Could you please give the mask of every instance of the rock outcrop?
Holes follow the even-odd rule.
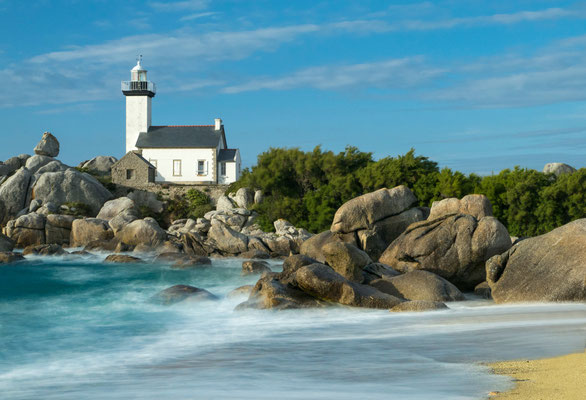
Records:
[[[325,261],[332,269],[345,278],[353,282],[361,283],[363,280],[363,268],[373,262],[365,252],[350,244],[341,242],[331,242],[323,246],[322,251],[325,257]]]
[[[493,217],[484,217],[479,221],[473,216],[462,214],[444,216],[438,219],[419,222],[413,224],[386,249],[379,261],[403,273],[415,270],[424,270],[432,272],[446,279],[462,290],[471,290],[479,283],[485,280],[486,275],[484,265],[489,258],[495,255],[503,253],[511,247],[511,241],[507,230],[500,222]]]
[[[271,272],[271,270],[268,263],[264,261],[260,261],[256,260],[252,261],[244,261],[242,264],[242,275],[260,274],[267,272]]]
[[[107,221],[101,219],[91,218],[85,219],[77,219],[72,222],[72,226],[70,242],[72,247],[83,247],[94,241],[110,241],[114,236],[113,232],[110,228]]]
[[[27,206],[26,201],[27,199],[28,189],[32,176],[28,169],[24,168],[20,168],[0,186],[0,201],[3,205],[4,210],[4,214],[0,216],[0,226],[5,224]]]
[[[461,199],[453,198],[449,198],[439,201],[433,202],[428,219],[432,220],[452,214],[466,214],[474,217],[479,220],[487,216],[492,216],[492,206],[488,198],[483,195],[473,194],[465,196]]]
[[[77,203],[82,203],[88,205],[93,213],[97,215],[104,203],[112,198],[112,194],[106,189],[94,178],[90,175],[73,169],[69,169],[65,171],[45,173],[39,177],[32,188],[33,198],[39,200],[43,203],[51,202],[57,204],[62,204],[70,202]]]
[[[98,156],[94,158],[83,162],[78,165],[79,168],[87,170],[93,174],[105,176],[109,175],[111,172],[112,165],[118,161],[115,157],[109,156]]]
[[[153,218],[148,217],[141,220],[136,220],[128,224],[120,231],[116,234],[116,238],[122,242],[131,246],[144,245],[154,248],[162,244],[167,240],[167,234],[158,224]]]
[[[464,300],[464,296],[457,287],[439,276],[430,272],[421,270],[415,270],[401,275],[375,280],[369,284],[382,292],[407,300],[417,300],[439,302]]]
[[[45,244],[45,228],[46,218],[44,215],[36,213],[29,213],[21,216],[15,220],[9,221],[6,226],[5,229],[6,234],[13,240],[16,248],[23,248],[28,246]]]
[[[381,189],[374,192],[365,194],[350,200],[341,206],[336,212],[330,229],[331,233],[337,235],[340,240],[354,244],[368,254],[375,262],[391,242],[395,239],[412,223],[423,220],[428,216],[428,210],[424,208],[410,208],[418,201],[415,196],[406,186],[399,186],[391,189]],[[318,255],[313,253],[312,257],[320,259]]]
[[[170,305],[186,301],[216,300],[219,298],[206,290],[187,285],[175,285],[160,292],[154,296],[151,300],[164,305]]]
[[[494,301],[500,303],[539,301],[586,301],[586,219],[579,219],[540,236],[523,240],[503,254],[497,255],[489,260],[486,264],[487,279]]]
[[[60,146],[58,141],[55,136],[54,136],[49,132],[45,132],[42,137],[41,141],[37,145],[34,150],[35,154],[45,156],[54,157],[58,156],[60,150]]]
[[[561,163],[549,163],[545,165],[543,169],[543,173],[552,174],[556,174],[554,175],[559,176],[563,174],[568,174],[576,172],[575,168],[567,164]]]
[[[1,233],[0,234],[0,252],[10,252],[14,249],[14,245],[15,245],[14,241],[7,236]]]

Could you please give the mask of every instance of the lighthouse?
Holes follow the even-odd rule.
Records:
[[[156,91],[156,87],[154,83],[147,80],[147,70],[141,65],[142,61],[142,56],[137,60],[137,64],[131,69],[131,81],[122,81],[122,91],[126,98],[126,152],[137,150],[136,143],[141,132],[147,132],[151,126],[152,114],[152,99],[155,95]]]

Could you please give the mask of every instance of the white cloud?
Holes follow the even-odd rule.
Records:
[[[201,10],[207,8],[210,0],[185,0],[187,1],[165,2],[161,1],[153,2],[149,2],[148,5],[154,9],[158,11],[173,12],[180,11],[184,11]]]
[[[216,12],[204,12],[202,13],[197,13],[188,15],[180,18],[180,21],[189,21],[213,16],[219,14]]]
[[[309,87],[324,90],[332,90],[352,88],[359,86],[369,88],[392,88],[399,89],[418,85],[442,74],[443,70],[424,66],[422,57],[408,57],[410,58],[394,59],[376,62],[347,65],[314,67],[303,69],[285,77],[256,79],[244,84],[230,86],[223,89],[224,93],[235,93],[265,89],[276,90],[284,90],[302,87]]]

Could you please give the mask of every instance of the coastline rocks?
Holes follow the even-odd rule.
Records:
[[[144,245],[149,246],[154,248],[160,245],[167,240],[167,234],[158,224],[153,218],[148,217],[141,220],[136,220],[128,224],[120,231],[116,234],[116,238],[122,242],[132,246]]]
[[[4,214],[0,216],[0,225],[6,224],[11,219],[16,216],[19,212],[27,206],[26,202],[27,198],[28,188],[31,181],[32,175],[28,169],[24,168],[20,168],[0,186],[0,202],[3,203]]]
[[[373,263],[369,256],[365,252],[350,244],[341,242],[330,242],[323,246],[322,250],[327,264],[335,271],[347,279],[354,282],[361,283],[363,280],[363,268],[367,265]]]
[[[70,244],[70,240],[72,225],[76,217],[67,215],[51,214],[46,216],[45,233],[45,243],[49,244],[66,245]]]
[[[160,292],[151,298],[152,301],[165,305],[170,305],[189,300],[190,301],[204,301],[217,300],[218,298],[207,290],[187,285],[175,285]]]
[[[471,290],[479,283],[485,280],[486,273],[484,265],[487,260],[494,255],[503,253],[511,247],[510,237],[505,227],[493,217],[485,217],[478,221],[473,216],[462,214],[446,216],[435,220],[424,221],[413,224],[386,249],[380,259],[381,262],[403,273],[415,270],[424,270],[432,272],[446,279],[462,290]]]
[[[275,309],[280,310],[289,309],[310,308],[321,307],[326,304],[307,294],[295,287],[285,283],[278,281],[278,274],[268,273],[262,276],[253,288],[247,301],[238,305],[235,310],[254,309]]]
[[[15,220],[8,221],[5,230],[6,234],[13,240],[16,248],[23,248],[32,245],[40,245],[45,243],[45,228],[46,218],[43,214],[31,213],[20,216]]]
[[[321,263],[327,262],[323,253],[322,248],[327,244],[333,242],[342,242],[339,236],[334,233],[330,231],[324,231],[306,240],[301,244],[299,253],[305,255],[314,259]]]
[[[161,213],[164,211],[164,207],[163,202],[158,199],[157,194],[150,192],[142,190],[135,190],[129,193],[125,196],[134,201],[136,207],[138,208],[145,207],[155,213]]]
[[[34,150],[35,154],[44,156],[55,157],[59,154],[60,148],[59,141],[49,132],[45,132],[42,137],[41,141],[37,145]]]
[[[238,297],[245,296],[249,297],[254,287],[253,285],[245,285],[237,288],[229,292],[227,295],[228,298]]]
[[[34,199],[41,200],[43,204],[50,202],[57,204],[62,204],[70,202],[76,202],[88,205],[92,211],[93,215],[97,215],[104,203],[112,198],[112,194],[105,188],[94,178],[90,174],[81,173],[73,169],[59,172],[49,172],[41,175],[34,184],[32,191]]]
[[[487,279],[494,301],[498,303],[537,301],[586,301],[586,219],[579,219],[556,229],[546,234],[521,241],[505,253],[492,257],[486,264]]]
[[[23,251],[23,255],[27,255],[31,254],[33,255],[48,256],[56,256],[68,254],[68,252],[63,249],[60,245],[54,244],[44,244],[40,245],[27,246]]]
[[[270,258],[270,254],[268,252],[254,249],[252,249],[247,251],[240,254],[239,256],[240,258],[253,259],[268,259]]]
[[[244,276],[254,274],[261,274],[265,272],[271,272],[271,270],[268,263],[264,261],[244,261],[242,264],[242,270],[241,274]]]
[[[35,155],[27,159],[25,166],[29,171],[33,174],[37,173],[40,169],[51,163],[56,160],[52,157],[41,155]]]
[[[96,217],[97,218],[109,221],[118,215],[126,211],[135,209],[135,205],[134,201],[126,197],[121,197],[116,199],[105,202],[101,209]]]
[[[488,198],[483,195],[474,194],[465,196],[461,199],[453,198],[449,198],[433,202],[428,220],[432,220],[452,214],[466,214],[474,217],[479,220],[487,216],[492,216],[492,206]]]
[[[104,220],[93,218],[88,218],[86,219],[78,219],[73,221],[71,231],[70,243],[72,247],[83,247],[94,241],[108,241],[112,239],[114,235],[108,224],[108,222]]]
[[[333,221],[332,226],[330,230],[335,233],[339,232],[343,233],[347,233],[363,229],[371,229],[374,223],[390,216],[398,214],[404,211],[418,200],[407,186],[399,186],[392,189],[381,189],[355,198],[347,202],[336,211]]]
[[[25,260],[25,258],[22,254],[11,252],[0,252],[0,264],[9,264]]]
[[[238,207],[248,209],[254,204],[254,193],[251,189],[247,188],[240,188],[235,194],[232,198]]]
[[[389,309],[402,302],[402,300],[390,295],[381,292],[370,286],[360,284],[349,281],[339,274],[334,271],[331,267],[321,264],[312,264],[298,269],[294,275],[294,282],[302,291],[319,300],[337,303],[344,305],[360,307]]]
[[[543,173],[549,174],[553,174],[557,176],[559,176],[563,174],[570,174],[576,172],[575,168],[567,164],[563,163],[549,163],[545,165],[543,169]]]
[[[366,229],[357,231],[357,235],[359,246],[364,251],[374,260],[378,260],[389,244],[403,233],[409,225],[416,222],[426,220],[428,213],[428,209],[422,208],[412,208],[397,215],[391,216],[374,223],[371,229]]]
[[[0,252],[10,252],[14,249],[14,245],[15,245],[14,241],[7,236],[1,233],[0,234]]]
[[[391,312],[414,312],[435,311],[444,310],[449,308],[443,303],[441,302],[418,300],[412,301],[407,301],[400,304],[390,309]]]
[[[446,280],[431,272],[420,270],[415,270],[401,275],[372,281],[370,285],[383,292],[402,299],[411,300],[417,300],[437,302],[454,301],[461,301],[465,298],[458,288]]]
[[[118,161],[115,157],[109,156],[98,156],[90,160],[82,162],[78,166],[79,168],[86,169],[92,173],[98,175],[106,176],[110,174],[112,165]]]
[[[109,220],[108,223],[110,227],[113,231],[115,235],[123,229],[129,224],[139,219],[138,214],[135,209],[127,209],[118,214]]]
[[[106,263],[140,263],[144,261],[138,257],[134,257],[129,255],[116,254],[112,254],[108,256],[107,256],[105,260],[103,261]]]
[[[223,196],[219,197],[216,203],[216,211],[230,211],[235,208],[237,208],[236,205],[228,196],[222,195]]]
[[[213,243],[213,247],[223,252],[230,254],[237,254],[242,253],[248,250],[248,236],[229,228],[229,227],[215,220],[212,220],[212,225],[208,233],[208,237]]]

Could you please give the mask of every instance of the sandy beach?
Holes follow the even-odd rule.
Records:
[[[566,400],[583,399],[586,392],[586,353],[582,352],[559,357],[535,360],[522,360],[492,363],[490,366],[495,374],[507,375],[513,378],[516,386],[508,392],[492,392],[489,399],[499,399]]]

